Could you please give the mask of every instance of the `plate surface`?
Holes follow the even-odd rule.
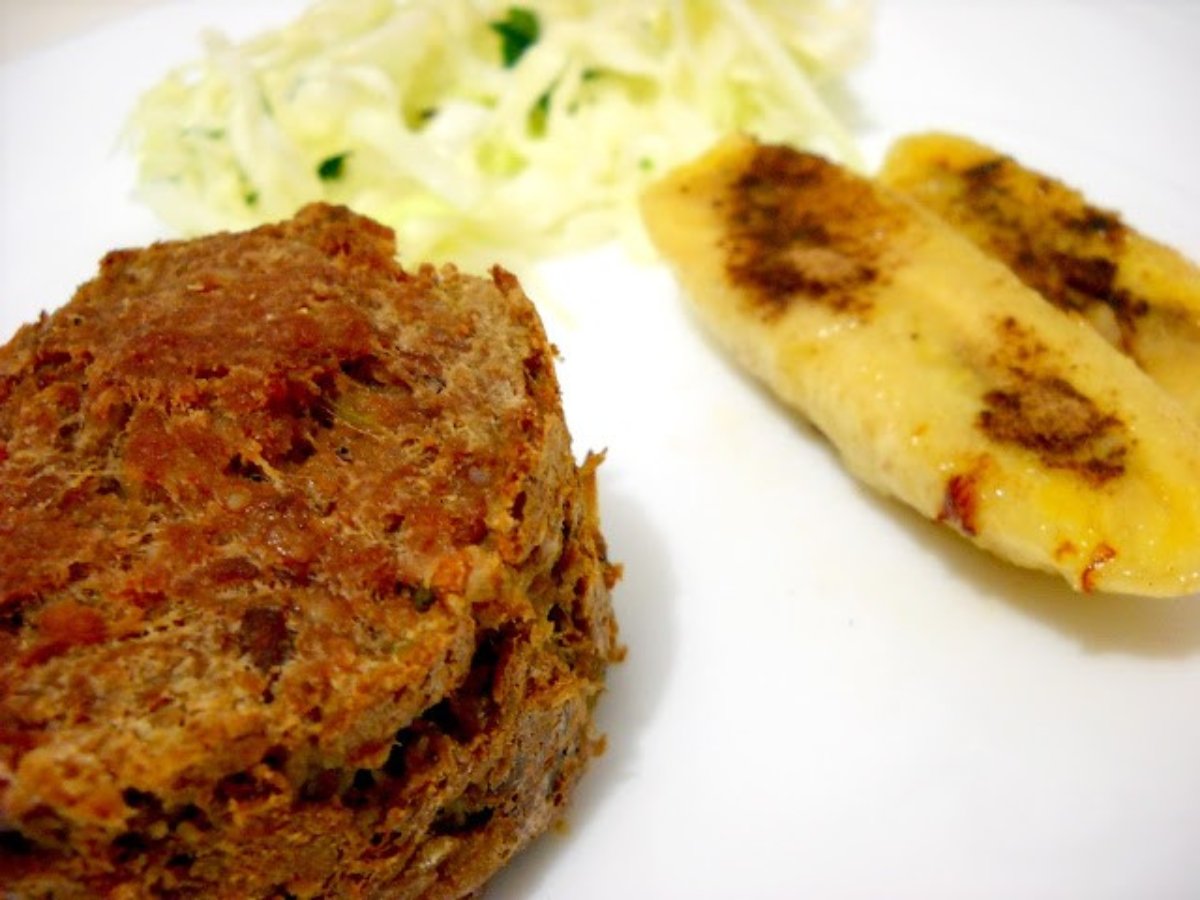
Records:
[[[1200,596],[1171,601],[1076,595],[1049,577],[1004,567],[944,530],[856,486],[819,434],[783,410],[720,356],[691,320],[666,269],[607,248],[545,265],[526,277],[561,353],[560,376],[577,450],[608,448],[600,492],[612,553],[627,566],[616,599],[629,659],[614,670],[599,713],[610,744],[581,786],[565,828],[544,838],[497,879],[489,898],[729,897],[1185,897],[1200,889]],[[864,150],[874,164],[892,136],[933,126],[969,134],[1063,177],[1135,225],[1200,258],[1200,116],[1196,116],[1200,3],[879,0],[874,51],[852,81]],[[133,172],[117,138],[135,96],[171,66],[197,55],[197,32],[212,25],[237,37],[286,18],[298,4],[223,0],[157,4],[0,66],[0,341],[42,309],[60,306],[109,248],[170,236],[132,197]]]

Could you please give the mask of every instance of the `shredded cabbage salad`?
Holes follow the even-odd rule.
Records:
[[[350,206],[395,228],[404,259],[456,260],[465,265],[539,256],[601,241],[637,228],[636,197],[646,183],[734,130],[816,151],[843,162],[858,162],[852,137],[825,97],[864,46],[872,10],[870,0],[522,0],[517,4],[489,0],[320,0],[291,24],[237,45],[216,34],[206,35],[204,59],[174,71],[142,97],[130,120],[130,136],[138,160],[139,196],[169,223],[187,235],[288,217],[304,202],[321,199]]]

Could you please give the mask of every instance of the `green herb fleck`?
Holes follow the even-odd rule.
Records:
[[[217,127],[204,128],[198,127],[187,127],[182,129],[182,133],[185,137],[192,138],[202,138],[212,140],[219,140],[225,138],[225,133],[224,129]]]
[[[535,12],[527,8],[514,6],[509,8],[504,18],[490,23],[491,29],[500,37],[502,61],[505,68],[513,68],[521,58],[537,41],[540,35],[540,23]]]
[[[530,134],[536,137],[541,137],[545,135],[550,107],[551,94],[554,88],[550,88],[542,94],[531,109],[528,118],[528,126]]]
[[[324,181],[331,181],[340,178],[343,173],[345,162],[349,154],[346,152],[328,157],[321,161],[317,167],[317,173],[320,179]]]
[[[243,200],[248,207],[253,207],[257,205],[259,198],[258,192],[252,189],[244,191]]]

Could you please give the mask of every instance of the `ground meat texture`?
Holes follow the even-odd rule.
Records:
[[[590,712],[617,649],[608,592],[617,577],[597,525],[594,457],[576,466],[561,408],[550,345],[516,278],[500,269],[481,279],[447,268],[402,268],[389,230],[344,209],[315,204],[281,225],[111,253],[65,308],[23,327],[0,354],[0,882],[16,896],[453,897],[468,894],[556,816],[596,745]]]

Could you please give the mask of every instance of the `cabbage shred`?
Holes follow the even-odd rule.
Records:
[[[864,46],[871,10],[867,0],[534,0],[516,6],[484,0],[322,0],[285,27],[237,45],[216,34],[205,35],[205,57],[170,74],[142,97],[132,116],[130,132],[138,162],[139,196],[185,235],[283,218],[315,198],[347,205],[394,227],[404,259],[457,260],[469,266],[546,255],[637,230],[636,197],[646,183],[734,130],[812,150],[844,163],[858,162],[851,135],[825,97]]]

